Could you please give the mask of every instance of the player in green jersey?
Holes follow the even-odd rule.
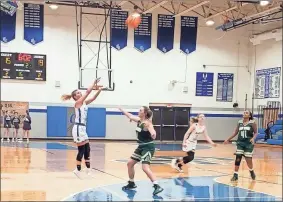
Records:
[[[150,163],[155,151],[155,145],[153,141],[156,137],[156,132],[153,126],[152,121],[152,111],[148,107],[144,106],[139,109],[138,117],[127,112],[122,109],[119,110],[132,121],[137,122],[136,134],[137,132],[137,140],[138,146],[136,150],[135,150],[127,164],[128,170],[129,180],[127,185],[121,189],[126,190],[137,188],[134,181],[135,170],[134,172],[134,167],[136,163],[141,162],[142,164],[142,169],[153,183],[154,190],[152,195],[155,195],[163,191],[163,188],[160,187],[157,181],[155,176],[152,172],[150,168]]]
[[[253,116],[251,112],[246,110],[243,114],[243,119],[239,121],[237,126],[232,136],[231,136],[226,140],[225,140],[224,144],[226,144],[231,140],[237,135],[238,135],[237,144],[237,149],[235,154],[236,156],[234,174],[231,180],[232,181],[237,181],[238,179],[238,172],[239,168],[242,158],[242,156],[244,156],[250,171],[251,178],[255,181],[256,176],[253,169],[252,155],[253,153],[255,139],[257,135],[257,126],[254,120],[253,121]]]

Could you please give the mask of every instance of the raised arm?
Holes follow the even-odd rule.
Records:
[[[127,112],[124,110],[120,108],[118,109],[128,118],[132,121],[138,122],[139,120],[140,122],[140,118],[137,116],[132,115],[131,113]]]
[[[91,103],[95,100],[96,100],[96,99],[101,92],[102,90],[101,86],[96,93],[90,98],[85,101],[85,102],[87,105]]]
[[[83,104],[88,96],[92,91],[97,84],[100,80],[100,78],[96,79],[92,84],[93,85],[90,85],[84,94],[76,101],[75,106],[76,108],[80,108]]]
[[[208,143],[212,144],[213,146],[217,146],[216,145],[211,139],[208,135],[207,129],[205,127],[204,133],[205,139],[206,139]]]

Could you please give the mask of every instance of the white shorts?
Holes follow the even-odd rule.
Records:
[[[183,146],[182,149],[184,152],[193,151],[197,150],[196,149],[197,143],[197,141],[191,141],[187,140],[186,143],[186,147]]]
[[[73,127],[72,132],[73,139],[75,143],[80,143],[85,141],[88,140],[88,136],[86,130],[86,126],[80,125],[76,125],[76,123]]]

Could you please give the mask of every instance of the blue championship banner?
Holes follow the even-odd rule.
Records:
[[[111,28],[111,46],[118,50],[120,50],[126,47],[127,45],[128,32],[128,28],[126,24],[126,21],[128,17],[128,13],[127,11],[111,10],[110,22]]]
[[[158,24],[157,43],[157,48],[164,53],[166,53],[172,50],[174,45],[174,35],[175,19],[172,15],[168,15],[158,14]]]
[[[256,99],[273,98],[279,98],[280,96],[280,82],[282,74],[281,71],[281,67],[274,67],[276,68],[272,68],[256,70],[255,90],[255,97]]]
[[[1,15],[0,24],[1,25],[0,28],[1,40],[3,43],[7,43],[15,39],[16,25],[16,13],[15,13],[11,16],[10,14],[3,12],[5,11],[0,11]]]
[[[195,96],[205,96],[212,97],[213,95],[213,87],[214,73],[201,72],[197,72],[196,75],[196,92]]]
[[[185,16],[181,16],[181,29],[180,44],[180,48],[183,53],[188,54],[194,52],[196,49],[197,36],[198,18],[196,17]]]
[[[44,6],[39,4],[35,4],[25,3],[24,6],[24,40],[25,40],[33,45],[35,45],[43,41],[44,25]]]
[[[233,100],[233,90],[234,74],[230,73],[218,73],[217,86],[217,92],[216,101],[228,102],[232,102]]]
[[[152,14],[150,13],[146,13],[148,14],[142,15],[142,20],[140,25],[134,31],[134,47],[141,52],[143,52],[151,48],[151,44],[152,28]]]

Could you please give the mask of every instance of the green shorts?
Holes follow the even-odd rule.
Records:
[[[136,160],[134,161],[141,162],[143,164],[150,164],[153,156],[155,152],[155,150],[154,146],[145,145],[143,146],[139,146],[134,152],[131,157],[131,159]]]
[[[244,155],[246,157],[252,157],[253,153],[254,146],[253,144],[248,141],[250,140],[243,142],[237,142],[237,146],[236,155]]]

